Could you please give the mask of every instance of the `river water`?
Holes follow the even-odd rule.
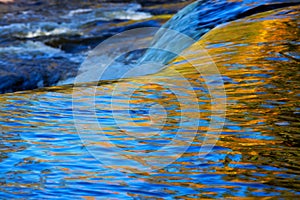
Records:
[[[46,72],[57,76],[48,82],[49,86],[76,75],[78,67],[85,58],[88,50],[104,38],[133,24],[137,27],[148,25],[161,26],[173,12],[167,5],[159,6],[166,9],[157,9],[156,4],[142,9],[138,4],[124,4],[120,5],[103,4],[97,8],[88,4],[79,9],[71,6],[65,11],[51,6],[46,19],[53,23],[41,22],[38,11],[21,11],[11,19],[8,12],[2,16],[0,42],[0,62],[3,69],[1,75],[2,83],[12,86],[19,77],[17,66],[37,80],[23,78],[25,86],[12,88],[3,86],[3,92],[42,87],[38,89],[0,95],[0,139],[0,198],[42,199],[46,198],[77,199],[109,198],[114,199],[159,199],[166,198],[195,199],[215,198],[220,199],[267,198],[297,199],[300,195],[299,135],[300,129],[299,84],[299,5],[286,5],[229,21],[207,31],[200,40],[185,49],[182,56],[176,58],[164,70],[145,76],[80,85],[74,88],[70,84],[43,88],[47,82],[42,74]],[[226,100],[226,118],[212,108],[224,109],[217,106],[210,88],[220,84],[212,80],[208,83],[206,77],[196,67],[208,70],[207,57],[217,68],[224,84],[225,95],[217,97]],[[184,149],[183,154],[166,165],[164,159],[168,157],[169,150]],[[224,125],[220,133],[209,126],[217,119]],[[203,157],[202,146],[211,138],[213,146]],[[50,71],[63,65],[70,73],[66,75],[65,69]],[[158,154],[159,148],[168,147],[165,154]],[[116,147],[121,156],[111,152]],[[112,31],[105,26],[118,26]],[[93,122],[97,122],[102,128],[95,127]],[[33,76],[28,70],[34,68]],[[182,4],[177,4],[177,9],[181,8]],[[93,18],[92,22],[83,21]],[[61,14],[59,18],[53,12]],[[30,18],[32,22],[24,24]],[[189,142],[184,140],[192,138]]]

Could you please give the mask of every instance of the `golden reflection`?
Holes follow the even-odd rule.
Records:
[[[109,167],[117,170],[124,169],[133,172],[129,177],[138,178],[139,181],[167,186],[177,186],[172,190],[165,189],[167,194],[179,193],[180,188],[189,188],[197,194],[176,196],[183,199],[203,199],[217,196],[218,192],[204,190],[213,188],[208,180],[203,180],[195,175],[206,175],[222,181],[214,190],[219,188],[228,190],[226,199],[235,199],[228,196],[234,196],[239,187],[236,183],[242,183],[249,186],[249,195],[261,191],[252,186],[256,184],[263,184],[271,186],[262,192],[273,192],[280,195],[293,196],[293,189],[297,188],[296,178],[283,178],[279,175],[297,174],[300,168],[298,163],[299,153],[297,146],[299,142],[299,94],[300,90],[299,61],[284,55],[298,50],[294,43],[299,40],[298,20],[291,16],[281,17],[276,10],[227,24],[212,31],[185,52],[186,58],[193,58],[204,67],[203,60],[197,53],[200,48],[205,47],[219,69],[224,79],[227,96],[227,121],[216,145],[210,156],[203,158],[198,157],[200,148],[204,138],[209,135],[205,132],[209,129],[204,122],[209,122],[211,115],[211,102],[205,81],[190,63],[184,62],[183,58],[176,59],[171,67],[157,74],[134,79],[129,79],[114,83],[100,85],[87,91],[76,101],[84,103],[92,96],[95,88],[99,97],[107,95],[114,91],[117,84],[121,84],[125,92],[118,95],[113,108],[117,111],[124,110],[124,104],[129,100],[123,98],[128,88],[138,88],[130,95],[129,104],[133,106],[131,120],[135,120],[140,127],[137,133],[146,131],[151,124],[151,119],[144,109],[151,104],[161,105],[168,110],[161,130],[171,134],[162,135],[166,141],[171,141],[176,132],[171,131],[178,129],[182,108],[176,94],[168,90],[165,84],[175,76],[174,69],[195,88],[200,89],[193,91],[185,91],[185,81],[175,80],[174,85],[178,86],[178,90],[188,98],[195,92],[201,113],[191,110],[186,112],[187,118],[201,120],[199,127],[191,127],[180,134],[188,134],[192,131],[197,131],[197,136],[191,146],[192,150],[187,152],[170,167],[161,168],[154,174],[144,173],[124,163]],[[41,90],[16,94],[0,95],[1,110],[1,126],[3,130],[1,134],[1,160],[5,160],[10,153],[26,150],[27,146],[21,145],[26,142],[32,145],[44,145],[55,159],[76,157],[76,153],[66,153],[56,152],[63,147],[55,144],[61,133],[73,135],[78,134],[73,126],[71,98],[73,89],[65,86],[48,88],[45,92]],[[164,144],[155,144],[160,138],[153,138],[151,142],[144,139],[137,140],[125,131],[117,128],[112,123],[102,128],[114,143],[122,142],[116,145],[130,153],[127,157],[144,166],[150,166],[142,155],[156,149],[137,149],[138,145],[149,145],[153,147],[159,147]],[[103,175],[92,171],[71,170],[67,167],[59,167],[59,170],[69,175],[65,180],[82,180],[90,182],[113,182],[117,185],[125,185],[123,180],[113,180],[114,176]],[[39,136],[42,141],[26,141],[13,131],[19,129],[25,130],[59,134],[50,139],[43,135]],[[50,160],[26,158],[18,165],[25,166],[33,162],[48,163]],[[104,141],[92,141],[93,143],[84,145],[95,145],[109,149],[112,145]],[[39,184],[5,183],[9,187],[17,186],[24,187],[39,187]],[[109,106],[105,105],[96,105],[96,111],[111,111]],[[93,132],[98,130],[87,123],[85,128]],[[127,127],[131,125],[128,120],[119,116]],[[21,123],[22,119],[31,120],[29,128],[26,123]],[[286,11],[299,9],[298,6],[282,9]],[[187,145],[185,141],[176,141],[179,146]],[[278,191],[273,186],[291,189]],[[99,116],[105,121],[112,116]],[[139,195],[128,192],[129,196],[138,197]],[[193,105],[186,105],[187,110],[191,109]],[[109,100],[102,98],[99,104]],[[87,162],[94,159],[85,157]],[[84,175],[72,175],[80,172]],[[15,121],[20,123],[11,126]],[[92,199],[92,197],[82,197],[86,199]],[[7,106],[12,106],[8,112]],[[47,130],[40,129],[47,126]],[[153,158],[160,160],[159,156]],[[86,105],[88,111],[90,105]]]
[[[82,198],[86,200],[96,200],[96,197],[88,196],[83,196]]]
[[[229,148],[233,151],[223,153],[229,155],[242,155],[240,161],[233,161],[230,159],[224,159],[224,166],[220,167],[213,167],[213,174],[228,175],[223,178],[234,182],[249,183],[258,181],[265,184],[269,184],[274,185],[277,180],[277,185],[281,185],[285,183],[273,175],[279,175],[285,172],[280,171],[276,172],[263,169],[243,169],[242,166],[253,165],[270,165],[276,167],[281,167],[280,160],[278,163],[276,157],[284,155],[290,157],[284,167],[295,167],[296,162],[296,157],[291,155],[296,153],[297,149],[288,149],[276,130],[280,130],[278,126],[274,126],[276,132],[264,129],[266,124],[272,124],[282,118],[283,110],[290,108],[288,113],[296,112],[299,90],[299,82],[300,78],[298,73],[299,62],[293,59],[289,59],[281,52],[295,51],[293,44],[289,45],[286,41],[298,41],[299,30],[297,27],[297,21],[292,17],[269,17],[269,15],[277,14],[277,11],[272,11],[242,20],[214,29],[201,40],[195,44],[186,51],[187,56],[196,58],[197,54],[194,53],[203,46],[207,48],[208,52],[215,62],[225,79],[225,87],[228,97],[228,102],[227,119],[238,123],[239,129],[224,128],[224,133],[219,139],[217,146]],[[192,66],[188,63],[183,62],[181,58],[177,58],[172,67],[189,77],[191,81],[195,84],[200,80],[197,73],[193,73]],[[241,174],[247,174],[258,173],[258,171],[270,177],[266,178],[252,175],[256,180],[250,181],[246,178],[235,178]],[[197,188],[208,187],[197,184],[191,184],[188,179],[182,184],[182,177],[178,177],[174,180],[181,180],[179,183],[172,182],[172,184],[183,186],[187,182],[191,188]],[[291,127],[283,127],[281,130],[288,128],[290,141],[296,137],[299,131],[299,126],[293,130]],[[183,167],[191,163],[183,162],[179,162],[180,166],[180,174],[190,174],[190,169]],[[270,136],[274,138],[273,140],[252,136],[256,132],[260,132],[266,137]],[[263,106],[270,101],[279,102],[283,102],[286,104],[270,105],[270,107]],[[283,116],[289,121],[296,121],[295,113],[294,116]],[[151,179],[151,181],[169,184],[167,180]],[[183,156],[189,157],[198,155],[196,153],[187,153]],[[161,169],[160,174],[171,174],[165,169]],[[250,127],[252,135],[248,135],[245,133]],[[167,69],[161,73],[169,74],[171,70]],[[300,7],[294,6],[285,10],[297,9]],[[213,44],[224,44],[224,46],[218,47]],[[228,164],[233,166],[237,165],[241,167],[228,167]],[[261,20],[262,15],[265,15],[265,19]],[[289,77],[290,71],[294,71]],[[221,185],[222,189],[227,187]],[[206,193],[201,193],[201,196]],[[246,138],[242,137],[244,134]]]

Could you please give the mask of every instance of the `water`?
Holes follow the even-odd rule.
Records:
[[[5,83],[0,83],[0,93],[28,90],[42,87],[55,85],[60,81],[76,76],[79,67],[86,57],[89,50],[95,47],[102,41],[108,37],[125,30],[136,27],[151,26],[159,26],[169,18],[169,15],[160,15],[154,18],[150,12],[142,11],[140,4],[132,4],[126,3],[112,4],[108,3],[96,4],[92,2],[73,2],[64,3],[49,1],[42,1],[35,4],[25,3],[14,6],[9,6],[1,5],[0,12],[0,60],[1,80],[9,76],[10,80]],[[30,70],[31,74],[27,74]]]
[[[181,10],[167,22],[163,25],[163,29],[157,32],[153,39],[152,44],[152,48],[162,48],[170,50],[171,49],[180,52],[194,43],[194,40],[199,40],[203,35],[218,25],[234,20],[265,11],[286,6],[297,4],[297,1],[290,1],[288,2],[280,0],[262,1],[253,3],[253,0],[235,1],[212,1],[200,0],[193,3]],[[166,64],[178,55],[167,54],[163,54],[160,52],[156,54],[151,49],[147,51],[142,60],[148,61],[149,60]],[[177,33],[171,34],[164,29],[169,29],[177,31],[188,36],[193,40],[188,40],[182,37],[178,38]]]
[[[87,56],[89,50],[94,48],[101,42],[109,37],[126,30],[141,27],[160,27],[172,16],[164,13],[172,13],[190,2],[143,7],[136,3],[121,3],[115,4],[107,3],[77,2],[33,1],[10,5],[2,4],[0,10],[0,61],[1,79],[5,79],[7,83],[0,83],[0,93],[28,90],[60,84],[69,83],[69,79],[75,77],[81,64]],[[203,0],[191,4],[180,12],[164,25],[165,28],[181,32],[192,38],[192,42],[180,39],[176,35],[168,34],[161,30],[154,36],[152,44],[153,48],[177,49],[176,52],[180,52],[217,25],[253,14],[286,6],[297,4],[297,1],[288,1],[280,0],[272,1],[266,0],[254,3],[250,0],[244,1],[230,1],[220,0],[215,2]],[[177,56],[172,54],[158,53],[148,50],[144,56],[140,58],[140,62],[153,61],[166,64]],[[135,42],[137,37],[144,38],[153,37],[153,33],[135,33],[136,38],[131,39]],[[162,67],[157,70],[143,70],[148,74],[159,71]],[[128,45],[133,43],[128,39]]]
[[[87,84],[74,90],[85,92],[76,97],[72,86],[57,86],[36,90],[6,94],[0,96],[1,115],[0,120],[1,131],[0,178],[0,198],[62,198],[88,199],[93,197],[122,199],[141,198],[214,198],[220,199],[249,197],[298,199],[300,195],[299,174],[299,90],[299,6],[290,6],[247,17],[221,25],[207,33],[203,38],[184,51],[185,57],[205,68],[205,57],[200,56],[202,46],[206,48],[208,53],[218,68],[222,76],[227,97],[227,107],[225,124],[216,144],[206,157],[198,157],[205,138],[212,137],[207,131],[210,122],[219,113],[212,113],[211,95],[203,77],[193,66],[182,58],[177,58],[164,70],[156,74],[117,81],[100,82],[98,87],[92,84]],[[183,127],[181,134],[186,138],[196,131],[197,133],[191,144],[182,156],[166,167],[148,172],[141,170],[140,166],[154,166],[146,162],[148,153],[155,152],[175,139],[175,144],[179,149],[187,146],[187,141],[176,140],[176,132]],[[124,155],[131,156],[127,162],[113,162],[110,157],[112,146],[106,139],[101,141],[99,129],[91,124],[94,120],[100,123],[106,137],[122,151]],[[75,123],[84,131],[79,136],[74,123],[73,106],[80,103],[81,115],[75,116]],[[100,152],[107,150],[107,154],[94,155],[92,151],[95,147]],[[163,165],[164,156],[155,160],[157,165]],[[91,100],[95,101],[95,113],[91,112]],[[63,53],[58,50],[51,50],[52,54]],[[114,94],[112,109],[110,100]],[[182,116],[186,123],[181,125]],[[129,99],[128,91],[133,92]],[[199,127],[193,126],[195,121]],[[195,105],[200,110],[195,111]],[[157,135],[158,130],[162,131]]]

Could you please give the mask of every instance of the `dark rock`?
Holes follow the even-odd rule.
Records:
[[[51,86],[55,84],[60,80],[65,79],[76,76],[77,71],[79,64],[73,63],[66,59],[60,58],[62,59],[44,59],[36,61],[28,60],[19,61],[16,63],[9,63],[0,66],[0,93],[5,93],[24,90],[30,90],[38,88],[43,87]],[[17,65],[19,67],[13,67]]]

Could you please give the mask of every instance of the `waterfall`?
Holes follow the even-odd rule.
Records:
[[[157,51],[156,49],[168,49],[180,53],[192,44],[188,43],[185,38],[179,38],[174,35],[170,34],[169,29],[177,31],[182,34],[189,36],[195,41],[199,40],[202,36],[218,25],[234,20],[258,13],[286,6],[294,5],[299,3],[299,1],[290,1],[287,3],[283,0],[269,0],[255,1],[251,0],[239,1],[233,1],[221,0],[217,1],[205,0],[199,0],[191,4],[181,10],[168,21],[162,27],[154,36],[151,46],[143,56],[140,61],[141,63],[146,61],[157,62],[165,65],[177,57],[177,56],[169,52],[162,53],[161,51]]]
[[[164,68],[184,50],[200,39],[205,34],[217,26],[228,22],[246,17],[254,14],[287,6],[299,4],[299,0],[286,2],[283,0],[263,0],[258,2],[253,0],[237,1],[219,0],[215,1],[207,0],[199,0],[185,7],[176,14],[159,29],[149,27],[130,30],[110,38],[102,43],[90,53],[90,55],[82,65],[76,78],[76,83],[89,82],[103,80],[114,80],[122,78],[126,78],[146,75],[156,73],[160,71]],[[150,33],[154,35],[152,41],[137,40],[141,32],[144,36]],[[124,58],[135,58],[130,60]]]

